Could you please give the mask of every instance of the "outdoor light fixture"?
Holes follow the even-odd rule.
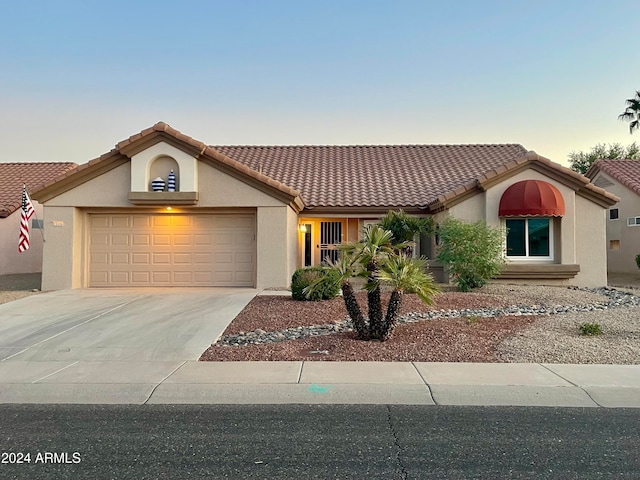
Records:
[[[171,211],[172,209],[173,208],[169,206],[167,207],[166,208],[167,211]]]
[[[306,225],[302,224],[298,226],[300,227],[299,228],[300,232],[305,233],[307,232],[307,228]]]

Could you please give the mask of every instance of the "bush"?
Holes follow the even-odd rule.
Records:
[[[639,269],[640,267],[640,254],[637,254],[635,258],[637,266],[638,266]]]
[[[335,271],[329,268],[321,266],[307,267],[296,270],[293,275],[291,287],[292,293],[292,298],[296,300],[305,300],[318,301],[335,297],[338,293],[340,288],[340,275]],[[314,283],[317,283],[317,288],[314,288],[307,298],[304,289]]]
[[[483,222],[467,223],[449,216],[440,226],[439,234],[440,238],[440,244],[437,249],[437,259],[446,265],[453,282],[462,291],[466,291],[483,286],[489,280],[499,274],[505,262],[503,252],[504,233],[502,229],[490,227]]]
[[[593,336],[602,334],[602,330],[600,325],[596,323],[585,323],[581,325],[580,324],[580,329],[583,335]]]

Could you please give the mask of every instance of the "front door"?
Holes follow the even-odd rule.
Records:
[[[343,230],[343,223],[340,221],[320,221],[320,263],[324,262],[328,260],[334,262],[338,260],[339,252],[335,247],[342,242]]]

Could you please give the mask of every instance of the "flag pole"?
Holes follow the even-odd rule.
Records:
[[[45,240],[44,231],[44,222],[42,222],[42,228],[39,229],[42,237],[43,243],[47,240]],[[26,186],[26,183],[23,183],[23,187],[24,189],[27,193],[29,200],[31,200],[31,196]],[[39,222],[41,221],[39,220],[37,212],[34,206],[34,213],[35,219]]]

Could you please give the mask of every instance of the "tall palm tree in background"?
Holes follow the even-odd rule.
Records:
[[[624,112],[618,116],[618,119],[621,120],[630,122],[629,126],[630,134],[633,134],[634,130],[638,130],[640,127],[640,89],[636,94],[634,98],[628,99],[626,101],[627,106]]]

